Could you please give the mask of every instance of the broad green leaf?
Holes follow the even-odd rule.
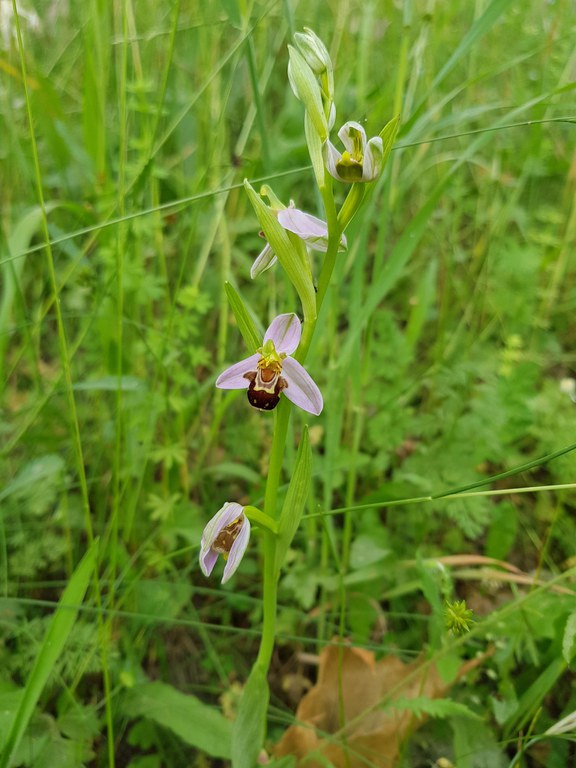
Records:
[[[266,720],[269,698],[269,690],[265,672],[257,665],[252,669],[241,698],[238,714],[233,726],[232,737],[232,768],[254,768],[257,764],[258,757],[265,737],[266,729]]]
[[[312,460],[307,426],[305,427],[296,458],[294,470],[279,520],[279,530],[276,551],[276,561],[275,566],[277,573],[282,566],[284,559],[300,523],[310,488],[311,470]]]
[[[258,333],[254,322],[240,295],[229,282],[225,282],[225,289],[228,300],[237,322],[241,334],[247,346],[251,353],[257,350],[262,344],[262,335]]]
[[[213,475],[217,477],[232,478],[238,478],[249,484],[256,485],[261,482],[261,475],[251,467],[240,462],[229,461],[220,463],[204,470],[204,476]]]
[[[576,653],[576,612],[574,612],[568,617],[563,637],[562,648],[563,657],[567,664],[570,664]]]
[[[366,534],[361,534],[356,537],[352,543],[350,557],[350,567],[354,570],[365,568],[381,561],[390,556],[391,552],[389,548],[382,547],[377,539],[373,536]]]
[[[209,706],[194,696],[183,693],[171,686],[160,682],[147,682],[133,687],[127,693],[124,710],[131,717],[144,717],[172,731],[187,744],[203,751],[213,757],[230,758],[230,748],[232,723],[224,718],[214,707]]]
[[[65,463],[61,456],[54,454],[47,454],[24,465],[13,480],[5,485],[5,486],[0,492],[0,501],[5,499],[14,494],[20,494],[25,492],[28,497],[34,488],[39,487],[45,490],[47,485],[51,485],[59,484],[63,475],[65,467]]]
[[[27,681],[24,692],[7,737],[0,759],[0,768],[7,768],[34,712],[37,703],[52,671],[64,648],[69,635],[75,623],[79,608],[84,598],[92,572],[95,566],[98,544],[96,539],[74,571],[66,588],[59,601]]]
[[[294,235],[292,240],[286,231],[279,223],[275,214],[264,202],[261,197],[253,188],[246,179],[244,185],[261,227],[264,232],[265,236],[298,294],[302,303],[305,320],[314,320],[316,316],[316,297],[312,277],[304,243]]]
[[[505,724],[505,733],[506,737],[526,726],[533,716],[544,698],[555,686],[559,678],[564,672],[566,668],[566,664],[563,658],[558,657],[553,659],[550,663],[541,673],[535,681],[527,688],[519,698],[518,703],[518,707],[514,712],[512,716]]]
[[[492,730],[485,724],[469,718],[454,717],[449,721],[454,734],[453,744],[454,748],[454,764],[461,768],[507,768],[510,764],[504,753],[504,747],[498,744]]]

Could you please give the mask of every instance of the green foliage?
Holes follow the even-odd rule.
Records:
[[[570,664],[573,658],[576,654],[576,613],[571,613],[567,620],[562,641],[562,652],[565,663]]]
[[[481,721],[482,717],[461,703],[446,699],[437,699],[435,700],[422,697],[417,697],[412,699],[407,699],[401,698],[394,701],[393,708],[398,711],[407,710],[419,717],[426,715],[433,718],[464,718],[476,721]]]
[[[279,520],[279,527],[276,548],[275,570],[280,571],[287,552],[298,529],[309,492],[311,477],[311,470],[312,460],[310,448],[308,428],[305,426],[300,442],[290,482]]]
[[[271,418],[248,410],[244,399],[216,392],[212,384],[226,362],[243,355],[232,312],[250,350],[263,339],[256,320],[298,309],[298,290],[313,315],[315,288],[304,263],[317,280],[323,255],[302,253],[302,265],[288,263],[295,290],[281,276],[282,262],[252,282],[248,270],[264,241],[242,182],[271,185],[283,201],[325,218],[312,176],[324,177],[319,144],[310,169],[301,112],[285,78],[291,34],[307,25],[322,37],[337,68],[335,133],[346,119],[358,119],[372,136],[398,114],[400,130],[386,170],[347,229],[348,251],[339,255],[306,363],[324,394],[325,411],[306,428],[296,415],[288,436],[308,435],[300,452],[288,451],[282,483],[278,643],[272,662],[270,734],[278,739],[314,676],[307,662],[333,638],[410,658],[424,651],[437,660],[487,658],[443,700],[402,700],[406,710],[431,718],[402,754],[405,767],[447,756],[457,768],[507,767],[522,744],[526,764],[533,758],[527,732],[536,738],[576,708],[572,680],[574,659],[575,451],[546,459],[575,441],[573,119],[573,15],[570,3],[390,4],[321,4],[217,3],[59,4],[31,0],[19,6],[23,51],[9,10],[2,17],[0,115],[3,182],[0,194],[0,732],[17,765],[36,767],[127,764],[135,768],[209,763],[211,756],[230,757],[233,727],[237,757],[249,763],[264,730],[267,681],[251,677],[238,711],[238,681],[244,681],[256,655],[262,617],[260,533],[256,529],[241,569],[224,589],[202,577],[196,560],[204,522],[229,498],[261,506],[271,446]],[[446,631],[445,602],[473,609],[475,624],[458,639]],[[546,765],[565,766],[574,758],[568,740],[546,738]],[[101,537],[97,578],[75,569],[96,534]],[[283,235],[257,199],[262,223],[281,248]],[[53,287],[45,245],[45,215],[55,271]],[[531,461],[531,469],[489,481]],[[349,188],[333,184],[338,205]],[[440,495],[466,486],[459,496]]]
[[[251,768],[257,763],[260,751],[260,746],[263,742],[266,729],[266,721],[269,698],[269,689],[265,674],[257,663],[253,668],[247,681],[240,701],[238,713],[232,732],[232,768]]]
[[[36,656],[34,664],[27,678],[25,687],[12,721],[3,738],[0,760],[0,768],[9,766],[33,715],[37,703],[57,661],[68,639],[69,634],[75,623],[79,607],[84,597],[93,570],[96,564],[97,542],[94,542],[78,565],[61,597]],[[54,759],[57,755],[51,752],[50,757]]]
[[[183,694],[171,686],[158,682],[149,682],[136,685],[126,693],[123,709],[130,718],[143,717],[173,731],[178,737],[191,746],[199,748],[214,757],[230,758],[231,724],[215,709],[206,705],[194,696]]]
[[[258,349],[262,343],[262,336],[258,333],[254,322],[242,300],[241,296],[230,283],[226,283],[225,286],[226,295],[236,319],[240,331],[248,349],[253,351]]]

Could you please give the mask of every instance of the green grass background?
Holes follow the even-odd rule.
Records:
[[[278,267],[251,282],[248,269],[263,244],[241,180],[269,183],[284,201],[321,216],[303,133],[303,111],[286,83],[287,45],[293,32],[309,25],[325,40],[335,65],[337,121],[360,120],[373,136],[397,113],[402,125],[388,168],[348,232],[349,251],[339,257],[308,364],[326,399],[321,418],[294,413],[286,460],[287,481],[304,422],[314,447],[313,493],[281,582],[278,646],[271,674],[270,741],[292,721],[298,695],[287,690],[286,679],[315,678],[299,652],[315,653],[336,636],[384,655],[466,658],[492,647],[494,656],[452,695],[486,720],[481,727],[453,714],[435,718],[403,749],[402,766],[427,766],[443,755],[462,768],[499,765],[566,766],[575,755],[570,737],[546,740],[521,754],[528,741],[574,709],[574,596],[554,589],[574,581],[575,553],[575,457],[576,411],[568,391],[575,367],[575,8],[571,1],[513,3],[508,0],[317,2],[39,1],[22,6],[19,28],[10,2],[0,5],[0,735],[0,766],[212,766],[228,756],[229,724],[214,707],[232,711],[258,647],[261,585],[257,536],[232,583],[204,580],[196,561],[202,527],[227,499],[258,505],[263,493],[272,420],[248,407],[244,397],[215,390],[214,378],[226,365],[247,355],[227,303],[223,282],[232,282],[263,329],[276,313],[300,310]],[[478,620],[472,634],[455,644],[443,622],[443,603],[465,597]],[[437,561],[452,555],[482,555],[511,563],[534,580],[506,582],[484,563]],[[530,463],[530,468],[479,487],[486,495],[443,496]],[[86,552],[99,563],[89,583],[81,559]]]

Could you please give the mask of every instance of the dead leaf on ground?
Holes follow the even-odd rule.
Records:
[[[441,698],[456,680],[482,662],[485,656],[463,664],[450,684],[443,681],[434,665],[425,662],[422,658],[408,665],[392,655],[376,661],[373,652],[341,645],[327,647],[321,652],[318,680],[315,686],[301,700],[296,713],[296,719],[300,724],[289,727],[273,751],[276,757],[291,755],[298,757],[298,768],[326,768],[328,759],[336,768],[365,768],[370,765],[380,768],[393,768],[402,743],[409,734],[423,723],[425,718],[416,716],[408,710],[385,709],[384,705],[401,697],[405,699],[418,697]],[[340,706],[343,710],[343,724],[340,719]]]

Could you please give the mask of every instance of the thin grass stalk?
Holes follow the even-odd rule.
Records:
[[[75,457],[80,486],[85,528],[89,546],[93,548],[95,539],[92,522],[81,435],[74,391],[68,343],[60,303],[53,254],[51,246],[40,165],[31,104],[28,88],[28,80],[24,48],[16,4],[16,0],[12,0],[12,6],[16,28],[22,78],[30,138],[38,203],[42,212],[42,225],[50,287],[52,291],[55,311],[61,364],[64,378],[67,403]],[[114,744],[110,678],[106,648],[107,639],[104,623],[100,617],[99,624],[99,635],[101,642],[101,652],[107,728],[109,743]],[[93,585],[97,606],[101,609],[102,599],[99,581],[98,558],[94,560],[93,577]],[[114,766],[114,758],[112,754],[111,768]]]

